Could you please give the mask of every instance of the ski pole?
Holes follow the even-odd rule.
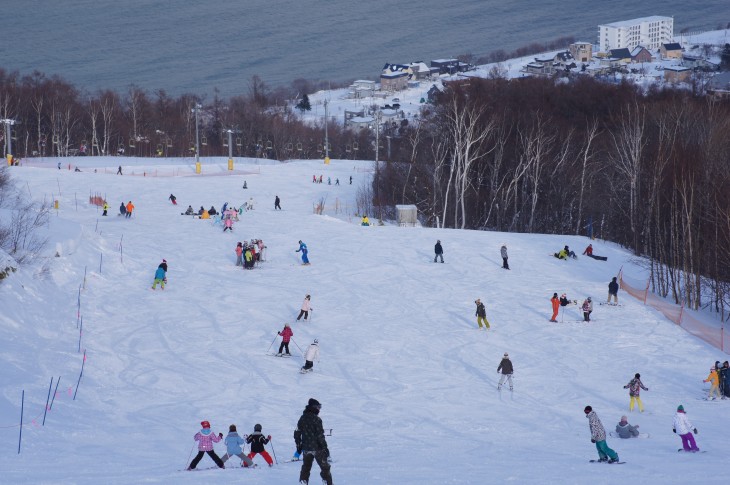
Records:
[[[188,458],[183,468],[183,469],[187,469],[189,465],[191,456],[195,446],[195,443],[194,443],[191,448]]]
[[[273,440],[272,438],[269,442],[270,446],[271,446],[272,452],[274,455],[275,463],[278,464],[278,459],[277,459],[273,444]]]
[[[268,353],[276,340],[278,336],[278,332],[277,331],[277,336],[275,336],[271,343],[269,348],[267,349],[267,353]]]
[[[291,338],[291,341],[294,342],[294,343],[300,351],[300,354],[301,352],[302,356],[304,356],[304,352],[302,350],[293,338]]]

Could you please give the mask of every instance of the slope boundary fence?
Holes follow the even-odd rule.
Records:
[[[663,314],[666,318],[682,328],[689,333],[727,354],[730,354],[730,337],[724,328],[724,323],[718,322],[720,326],[714,326],[695,317],[682,306],[674,304],[649,291],[650,283],[649,278],[643,288],[629,283],[623,276],[623,272],[619,271],[619,282],[620,288],[630,295]]]

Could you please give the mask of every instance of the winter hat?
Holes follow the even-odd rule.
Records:
[[[554,297],[557,297],[559,295],[556,293],[554,293]]]
[[[166,259],[163,259],[162,262],[165,263],[167,262]]]
[[[509,356],[507,352],[505,352],[503,356],[506,358],[510,357]]]
[[[589,405],[585,407],[584,412],[586,414],[590,413],[592,411],[592,407]]]
[[[313,344],[318,344],[318,339],[314,339]]]
[[[229,427],[229,432],[236,432],[237,430],[236,426],[235,424],[231,424]]]
[[[262,430],[262,426],[260,424],[256,424],[254,427],[254,431],[257,432],[261,432]]]
[[[211,427],[209,422],[207,421],[202,421],[201,424],[202,428],[207,428],[209,429]]]
[[[310,398],[308,402],[308,406],[317,407],[317,408],[321,408],[321,403],[315,399],[314,398]]]
[[[684,408],[683,405],[679,405],[677,409],[677,412],[684,412]]]
[[[622,416],[620,422],[622,423],[626,423],[628,420],[627,416],[623,415],[625,416]]]
[[[638,373],[636,373],[635,376],[636,379],[639,379],[640,378],[640,374]]]

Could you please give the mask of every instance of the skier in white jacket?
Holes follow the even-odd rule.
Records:
[[[311,372],[313,369],[313,363],[315,359],[319,360],[319,352],[318,341],[316,338],[308,348],[305,353],[305,365],[301,369],[301,373]]]
[[[690,422],[685,413],[683,405],[679,405],[673,421],[673,432],[677,433],[682,438],[683,450],[686,452],[697,452],[700,450],[697,446],[692,433],[697,434],[697,430]]]

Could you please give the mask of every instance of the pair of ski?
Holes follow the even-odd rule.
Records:
[[[597,460],[593,459],[595,460],[589,460],[590,463],[597,463],[614,464],[618,465],[619,464],[624,464],[627,462],[623,461],[618,461],[610,462],[606,460]]]

